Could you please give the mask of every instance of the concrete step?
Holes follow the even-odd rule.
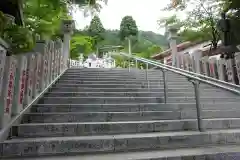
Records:
[[[136,121],[159,120],[165,120],[188,119],[193,119],[197,118],[197,115],[196,110],[184,110],[180,111],[174,110],[176,111],[153,111],[119,112],[53,112],[33,113],[29,113],[25,115],[23,119],[23,123],[53,123],[76,122],[103,122],[124,121]],[[206,119],[217,118],[240,118],[240,110],[203,110],[201,113],[201,117]]]
[[[63,80],[59,79],[57,83],[62,83],[60,84],[64,83],[69,84],[69,83],[76,84],[91,84],[95,83],[102,84],[117,84],[115,83],[123,84],[144,83],[148,82],[145,80],[137,80],[139,79],[133,80],[121,80],[123,81],[117,80],[119,81],[115,80],[102,81],[98,81],[98,79],[88,80],[73,80],[75,79],[67,80]],[[176,83],[180,85],[185,84],[190,84],[190,82],[188,81],[167,81],[167,84],[176,84]],[[154,83],[159,84],[163,84],[163,81],[159,79],[160,80],[150,80],[149,83],[154,84]]]
[[[7,159],[10,160],[131,160],[185,160],[236,160],[240,159],[240,147],[237,145],[218,145],[216,146],[208,146],[204,147],[188,148],[177,149],[159,150],[147,151],[129,152],[115,153],[97,154],[77,155],[71,156],[67,155],[57,156],[37,157],[33,157],[29,158],[25,157],[24,159],[16,158],[18,159]]]
[[[162,76],[162,73],[158,72],[152,73],[154,72],[147,72],[149,73],[145,72],[134,73],[128,72],[101,72],[103,73],[99,72],[94,73],[90,72],[65,72],[64,75],[75,75],[82,76],[86,75],[93,76],[107,76],[112,75],[117,76],[121,75],[126,76],[131,75],[131,76],[133,75],[140,76],[148,74],[149,75],[157,75]],[[175,75],[173,74],[168,76],[177,76],[175,77],[179,76],[175,74]]]
[[[86,113],[78,112],[61,112],[53,113],[55,112],[43,113],[29,113],[25,115],[24,114],[23,123],[49,123],[54,122],[54,123],[75,122],[103,122],[124,121],[134,121],[155,120],[160,120],[177,119],[181,119],[181,112],[177,111],[144,111],[142,112],[84,112]]]
[[[128,74],[124,73],[103,73],[89,74],[83,73],[84,74],[69,73],[65,74],[67,73],[63,74],[64,77],[86,77],[99,78],[110,77],[108,78],[113,77],[128,77],[137,78],[135,79],[140,78],[151,77],[162,78],[163,76],[163,75],[158,73],[154,74],[146,73],[139,74],[127,73]],[[185,79],[187,78],[176,75],[167,75],[166,77],[170,79],[170,78],[174,78]]]
[[[72,136],[81,136],[102,135],[115,134],[138,133],[159,132],[189,130],[197,130],[197,125],[196,120],[159,120],[157,121],[138,121],[116,122],[93,122],[71,123],[36,123],[22,124],[13,127],[13,131],[18,131],[11,137],[13,138],[17,137],[18,138],[24,138],[45,137],[49,137]]]
[[[71,78],[67,77],[61,77],[60,81],[61,80],[72,81],[72,80],[77,81],[146,81],[146,78],[145,77],[139,78],[124,77],[118,78],[111,77],[107,78],[107,77],[98,78],[90,77],[91,78],[85,77],[72,77],[74,78],[70,77]],[[187,81],[186,78],[174,78],[176,79],[171,79],[168,81],[175,81],[173,82],[177,81],[181,82],[181,81],[185,82]],[[162,81],[164,80],[160,77],[156,77],[158,78],[152,78],[148,80],[155,81]]]
[[[164,97],[164,92],[152,92],[148,91],[142,92],[100,92],[102,91],[98,92],[59,92],[51,91],[53,92],[49,92],[44,95],[46,97],[64,97],[62,96],[69,97],[75,97],[73,96],[80,97],[92,97],[90,96],[99,97],[105,96],[108,97],[149,97]],[[227,92],[202,92],[201,91],[200,96],[211,97],[228,97],[232,96],[232,94]],[[194,96],[194,92],[193,91],[190,91],[186,92],[168,92],[167,95],[169,97],[180,97],[184,95],[184,96],[188,97],[192,97]]]
[[[73,96],[80,97],[92,97],[90,96],[99,97],[105,96],[108,97],[127,97],[131,96],[138,97],[153,97],[153,96],[157,97],[161,97],[165,94],[162,92],[50,92],[43,95],[46,97],[64,97],[62,96],[69,97],[75,97]],[[174,93],[170,93],[167,95],[180,95],[183,93],[178,93],[172,94]],[[191,95],[193,94],[191,91],[189,95]]]
[[[94,88],[149,88],[163,88],[163,85],[158,83],[154,84],[152,84],[147,82],[143,82],[141,83],[123,84],[118,83],[112,84],[96,84],[98,83],[90,84],[77,84],[63,83],[59,84],[59,83],[54,84],[53,87],[77,87]],[[189,84],[180,85],[176,83],[168,85],[167,84],[167,88],[178,88],[193,89],[193,85],[189,83]],[[208,85],[201,84],[200,89],[204,88],[208,89],[211,88],[215,89],[214,88]]]
[[[64,87],[55,87],[57,86],[53,87],[49,90],[56,92],[147,92],[163,92],[164,90],[163,86],[159,87],[151,87],[143,86],[147,88],[136,88],[131,87],[127,88],[114,88],[116,87],[109,88],[105,88],[103,87],[99,88],[81,87],[68,87],[70,86]],[[178,86],[177,88],[170,86],[168,86],[167,89],[168,92],[176,92],[180,93],[185,92],[192,92],[194,91],[193,87],[189,87],[185,88],[181,86]],[[228,95],[229,94],[233,95],[232,93],[225,91],[224,91],[220,89],[216,89],[211,87],[208,87],[204,88],[200,88],[201,93],[206,93],[208,92],[217,95],[219,90],[220,91],[223,93]]]
[[[126,76],[122,75],[114,76],[110,75],[106,76],[105,75],[101,76],[92,76],[84,75],[80,76],[76,75],[64,75],[60,78],[64,79],[68,78],[69,79],[81,79],[85,78],[85,79],[87,78],[92,79],[90,78],[95,79],[146,79],[146,76],[145,75],[141,76],[128,75]],[[148,79],[163,79],[162,77],[157,75],[158,76],[154,75],[150,75],[149,74]],[[186,80],[186,78],[176,77],[168,77],[168,79],[173,79]]]
[[[2,152],[0,152],[2,158],[7,157],[31,156],[58,155],[63,155],[92,153],[96,154],[97,153],[122,152],[139,151],[145,151],[154,149],[161,150],[187,148],[204,147],[218,145],[240,145],[239,135],[240,137],[240,130],[236,129],[237,130],[226,130],[212,131],[200,132],[196,131],[174,132],[153,133],[135,134],[116,135],[94,136],[63,137],[41,138],[15,139],[6,141],[1,143],[1,148]]]
[[[160,98],[152,97],[43,97],[43,98],[39,100],[39,104],[111,104],[122,103],[120,104],[129,103],[161,103],[164,101]]]
[[[38,112],[42,113],[43,112],[83,112],[81,113],[88,112],[127,112],[148,111],[184,111],[184,110],[196,112],[196,104],[194,103],[188,103],[176,104],[178,103],[170,104],[148,103],[140,103],[136,104],[70,104],[41,104],[33,105],[31,111],[34,112]],[[212,111],[219,110],[225,111],[228,110],[240,110],[239,105],[238,103],[223,103],[219,102],[219,103],[212,104],[214,103],[209,103],[201,104],[201,108],[204,110],[214,110]]]
[[[55,87],[72,87],[93,88],[162,88],[165,86],[161,83],[157,82],[158,83],[150,82],[142,82],[140,83],[104,83],[106,84],[98,83],[90,83],[92,84],[87,83],[83,83],[79,84],[75,83],[57,83],[52,86]],[[186,84],[188,83],[181,84],[177,83],[170,83],[172,84],[167,84],[167,89],[177,88],[181,88],[190,90],[191,88],[193,91],[193,85],[190,83]],[[216,91],[219,90],[223,92],[224,92],[224,91],[220,89],[215,87],[204,84],[203,84],[201,85],[200,86],[200,90],[205,89],[215,89]]]
[[[95,88],[146,88],[148,85],[148,83],[141,83],[123,84],[116,83],[114,84],[95,84],[97,83],[91,84],[77,84],[61,83],[62,84],[56,83],[58,84],[54,84],[53,87],[78,87]],[[153,88],[160,87],[160,84],[158,83],[155,85],[149,85],[149,87]],[[182,88],[183,86],[188,87],[188,85],[184,85],[184,86],[182,84]],[[173,87],[175,87],[174,85]]]
[[[240,97],[236,95],[232,96],[218,97],[214,96],[216,97],[210,97],[212,96],[206,97],[204,96],[200,97],[200,103],[204,104],[204,103],[208,102],[206,103],[216,103],[221,102],[225,103],[228,102],[232,102],[239,103],[240,99]],[[196,101],[195,97],[168,97],[167,99],[167,103],[192,103],[196,102]],[[184,96],[183,94],[182,96]]]
[[[149,89],[141,88],[91,88],[75,87],[53,87],[49,90],[56,92],[136,92],[138,91],[143,92],[148,90]],[[150,89],[150,91],[157,92],[162,91],[160,90],[164,90],[161,88],[154,88]]]
[[[129,73],[129,70],[127,69],[123,70],[101,70],[103,71],[98,70],[94,71],[94,70],[89,71],[87,70],[68,70],[64,73],[81,73],[79,74],[83,73],[87,73],[91,74],[96,73],[120,73],[118,74],[123,73]],[[135,70],[131,69],[130,72],[131,73],[144,73],[147,71],[145,70]],[[157,70],[148,70],[149,73],[162,73],[161,71]],[[170,72],[169,72],[169,74],[175,74]]]
[[[138,121],[116,122],[100,122],[66,123],[39,123],[21,124],[12,128],[13,131],[16,131],[11,138],[24,138],[45,137],[50,137],[73,136],[82,136],[101,135],[118,134],[141,133],[159,132],[182,131],[198,131],[197,123],[197,119],[185,119],[183,120],[168,120],[146,121]],[[208,130],[219,129],[235,129],[240,128],[240,118],[223,118],[219,119],[203,119],[203,127]]]
[[[39,100],[39,104],[111,104],[122,103],[120,104],[129,103],[163,103],[164,99],[163,98],[149,97],[129,97],[131,96],[125,97],[78,97],[74,96],[76,97],[43,97],[43,98]],[[223,102],[223,103],[228,102],[234,102],[238,103],[240,99],[240,97],[200,97],[200,100],[202,104],[206,103],[210,103]],[[186,103],[186,102],[190,103],[194,103],[196,102],[195,97],[168,97],[167,100],[168,103]]]

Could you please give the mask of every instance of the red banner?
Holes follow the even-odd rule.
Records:
[[[14,64],[11,64],[11,66],[9,78],[8,87],[7,98],[5,113],[8,113],[9,115],[10,111],[10,106],[12,102],[13,94],[13,90],[14,84],[13,86],[14,81],[14,77],[13,73],[14,74],[13,70],[14,66]]]
[[[27,71],[23,70],[21,81],[21,85],[20,88],[21,86],[20,91],[20,95],[19,100],[20,104],[23,104],[24,93],[25,87],[25,83],[27,78],[26,77],[26,72]]]

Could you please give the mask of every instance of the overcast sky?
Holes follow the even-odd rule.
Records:
[[[157,20],[162,17],[166,17],[170,15],[172,13],[166,12],[162,12],[161,9],[165,7],[170,1],[171,0],[108,0],[108,2],[107,6],[104,6],[99,15],[104,27],[107,29],[119,29],[120,23],[123,17],[127,15],[131,15],[136,21],[139,30],[150,31],[152,31],[156,33],[164,33],[164,28],[159,28],[157,24]],[[77,22],[77,27],[78,29],[82,29],[87,25],[89,25],[91,18],[92,17],[84,17],[82,11],[78,11],[74,14],[74,18]]]

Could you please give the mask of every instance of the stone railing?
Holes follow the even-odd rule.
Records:
[[[239,84],[240,78],[240,53],[238,52],[237,52],[234,59],[228,59],[220,58],[220,55],[199,57],[190,56],[189,54],[181,55],[178,56],[179,64],[179,68],[201,74],[207,76],[224,81],[235,84]]]
[[[27,107],[32,104],[33,101],[54,81],[67,69],[67,64],[64,64],[65,60],[64,61],[63,48],[63,42],[60,40],[52,41],[48,41],[38,40],[32,52],[19,54],[15,55],[9,55],[7,52],[6,47],[7,46],[0,42],[0,107],[0,125],[1,129],[5,128],[12,119],[20,114]]]

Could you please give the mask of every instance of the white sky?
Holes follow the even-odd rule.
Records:
[[[152,31],[156,33],[164,33],[164,28],[160,29],[158,25],[157,24],[157,20],[164,17],[171,15],[171,13],[167,12],[162,12],[161,9],[165,7],[170,1],[171,0],[108,0],[108,2],[107,6],[103,6],[103,8],[100,13],[99,16],[103,24],[104,28],[109,29],[119,29],[122,18],[127,15],[131,15],[135,20],[140,31],[141,30],[148,31]],[[82,12],[81,11],[77,11],[73,16],[76,21],[78,30],[79,29],[83,29],[86,25],[89,25],[91,18],[92,17],[84,17]]]

